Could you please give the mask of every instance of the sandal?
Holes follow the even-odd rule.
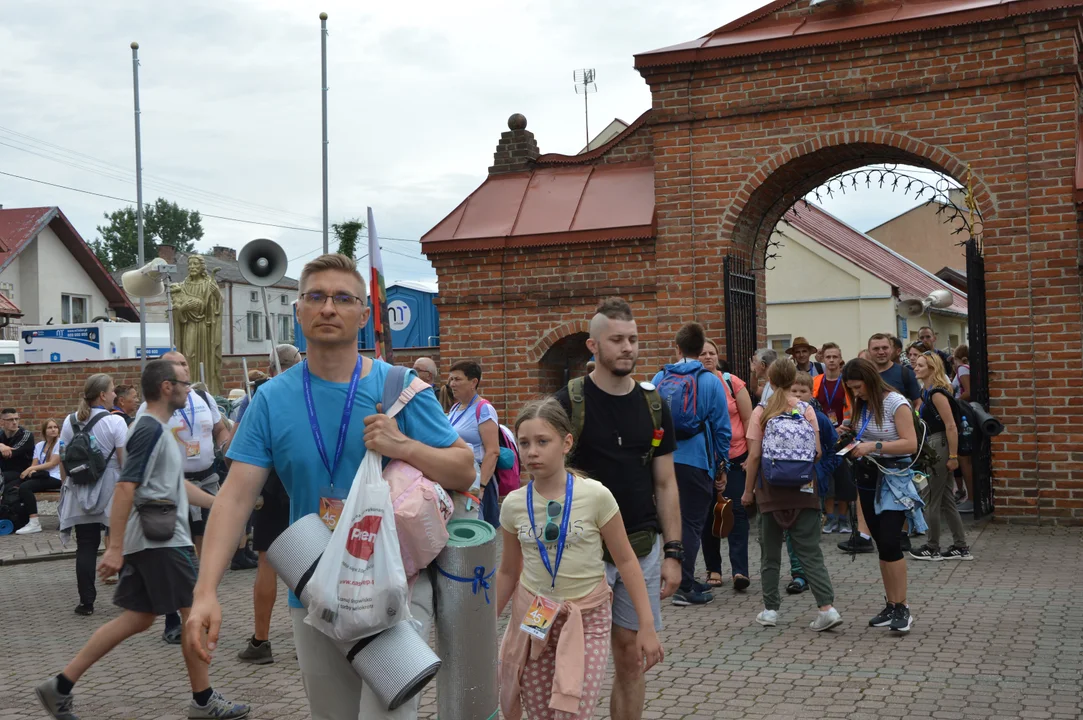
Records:
[[[740,591],[747,589],[750,585],[750,581],[748,577],[739,574],[733,576],[733,586],[735,590]]]
[[[706,585],[713,588],[717,588],[723,586],[723,580],[720,572],[709,571],[707,575]]]

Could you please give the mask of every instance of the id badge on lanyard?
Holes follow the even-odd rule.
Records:
[[[311,378],[306,359],[303,368],[303,388],[307,411],[315,445],[328,475],[328,483],[320,488],[319,514],[321,519],[329,529],[334,530],[342,514],[344,502],[348,495],[348,488],[334,487],[334,475],[344,450],[346,438],[361,371],[362,362],[359,356],[348,388],[340,424],[333,463],[329,460],[316,412],[311,389]]]
[[[187,441],[179,439],[179,435],[174,435],[181,445],[184,451],[185,458],[190,459],[199,457],[201,452],[201,446],[199,438],[195,429],[196,415],[196,411],[191,391],[188,396],[188,404],[191,417],[190,419],[185,412],[184,407],[177,410],[189,432],[191,439]]]
[[[862,436],[871,420],[871,415],[866,408],[863,412],[863,422],[860,429],[852,441],[836,453],[839,456],[844,456],[856,447],[861,441]]]
[[[552,580],[551,589],[555,589],[555,585],[567,538],[573,497],[574,477],[568,472],[567,477],[564,504],[557,542],[555,559],[551,562],[548,551],[537,532],[534,509],[533,480],[527,487],[527,509],[532,532],[536,542],[541,559]],[[563,600],[550,594],[539,593],[534,597],[530,606],[520,625],[521,630],[538,639],[545,640],[556,619],[563,604]]]

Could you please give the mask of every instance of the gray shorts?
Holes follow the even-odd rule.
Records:
[[[620,576],[616,566],[606,563],[606,578],[613,590],[612,621],[614,625],[638,632],[639,626],[638,616],[630,595]],[[663,628],[661,614],[661,590],[662,540],[659,536],[651,553],[639,559],[640,565],[644,578],[654,620],[656,631],[660,632]]]

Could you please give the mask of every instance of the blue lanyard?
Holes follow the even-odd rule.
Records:
[[[311,389],[311,377],[306,358],[303,364],[303,390],[311,429],[316,446],[322,461],[329,474],[331,487],[333,488],[334,474],[343,452],[362,366],[362,361],[359,355],[349,384],[338,435],[333,465],[329,462],[313,400]]]
[[[194,406],[194,401],[192,395],[192,391],[189,391],[188,396],[189,408],[193,417],[190,421],[184,411],[183,407],[177,411],[188,426],[191,435],[195,436],[194,421],[196,418],[196,412]]]
[[[871,414],[866,406],[862,413],[863,424],[854,439],[854,442],[859,442],[871,420]]]
[[[829,396],[827,393],[827,382],[826,375],[822,384],[829,411],[833,406],[833,402],[834,398],[837,394],[842,381],[841,376],[836,380],[833,392]]]
[[[478,395],[476,394],[467,405],[466,407],[460,410],[459,414],[450,420],[450,424],[453,426],[457,425],[458,421],[461,419],[474,403],[474,401],[478,399]]]
[[[526,501],[529,520],[538,548],[541,558],[546,569],[552,577],[552,583],[551,587],[555,588],[555,584],[566,542],[570,518],[574,479],[572,474],[568,472],[563,511],[556,551],[555,566],[551,564],[548,552],[541,540],[536,529],[534,507],[533,480],[528,484]]]

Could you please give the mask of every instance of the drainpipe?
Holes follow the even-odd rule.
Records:
[[[234,354],[234,327],[233,290],[233,283],[228,281],[229,301],[229,342],[230,354]]]

